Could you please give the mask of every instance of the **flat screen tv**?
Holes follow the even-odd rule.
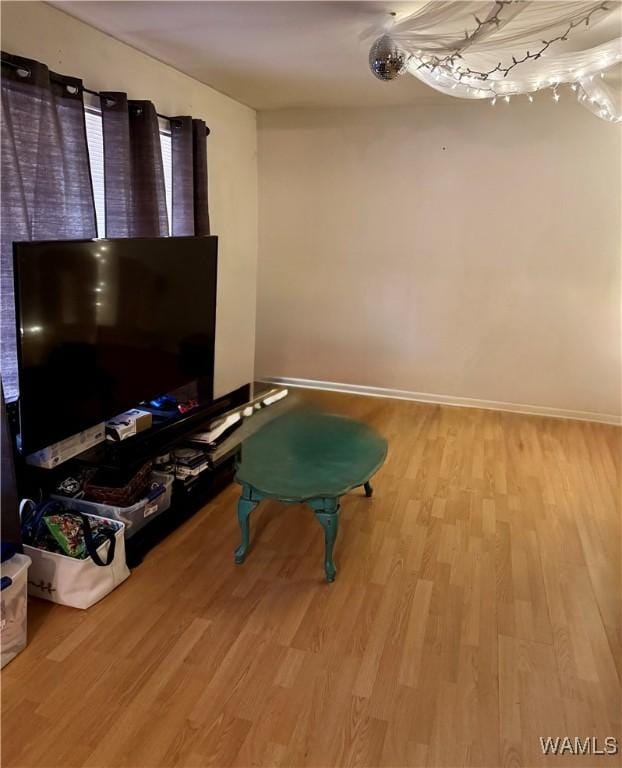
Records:
[[[14,243],[14,261],[20,398],[19,402],[21,449],[26,455],[89,428],[145,401],[196,382],[196,394],[202,402],[212,400],[216,309],[217,237],[172,237]]]

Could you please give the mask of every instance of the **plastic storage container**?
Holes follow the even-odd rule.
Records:
[[[125,524],[125,537],[129,538],[145,525],[170,507],[172,494],[173,476],[163,473],[153,472],[151,482],[156,482],[164,485],[164,492],[151,501],[146,496],[133,505],[126,507],[118,507],[80,499],[75,499],[59,496],[53,497],[62,501],[66,509],[75,509],[90,514],[118,520]]]
[[[1,667],[3,667],[23,650],[27,643],[27,574],[31,561],[28,556],[21,554],[16,554],[1,564],[1,577],[9,577],[13,583],[0,591],[0,630],[1,652]]]

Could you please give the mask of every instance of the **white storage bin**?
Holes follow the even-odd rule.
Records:
[[[151,482],[157,482],[165,486],[164,492],[154,499],[143,498],[133,505],[126,507],[120,507],[79,499],[74,499],[61,496],[52,497],[61,500],[66,509],[75,509],[85,513],[118,520],[125,524],[125,535],[128,539],[145,525],[170,507],[172,494],[173,476],[163,473],[153,472]]]
[[[29,557],[18,553],[1,564],[1,575],[12,578],[12,584],[0,592],[0,632],[1,654],[1,667],[3,667],[24,649],[27,643],[27,579],[28,571],[31,561]]]

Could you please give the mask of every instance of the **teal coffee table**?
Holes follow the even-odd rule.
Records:
[[[269,422],[243,443],[241,460],[235,479],[243,487],[238,506],[238,519],[241,531],[241,543],[235,552],[235,562],[241,564],[246,557],[250,542],[249,516],[263,499],[274,499],[287,504],[305,503],[312,508],[325,533],[325,578],[332,583],[337,571],[333,561],[333,549],[338,530],[340,497],[355,487],[364,486],[366,497],[373,495],[369,480],[383,464],[387,451],[387,442],[366,424],[342,416],[322,414],[311,410],[302,409],[286,413]]]

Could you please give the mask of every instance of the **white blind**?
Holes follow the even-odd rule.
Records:
[[[103,151],[103,134],[101,112],[96,107],[86,107],[85,112],[85,119],[95,205],[98,237],[102,238],[106,236],[105,229],[105,201]],[[172,231],[171,217],[172,213],[172,156],[170,131],[163,129],[160,133],[160,141],[162,154],[169,232]]]
[[[88,107],[85,112],[87,139],[93,187],[97,226],[97,233],[99,238],[105,237],[105,206],[103,152],[103,139],[101,114]]]
[[[165,187],[167,215],[169,228],[169,233],[172,234],[172,144],[170,130],[160,130],[160,141],[163,164],[163,168]]]

